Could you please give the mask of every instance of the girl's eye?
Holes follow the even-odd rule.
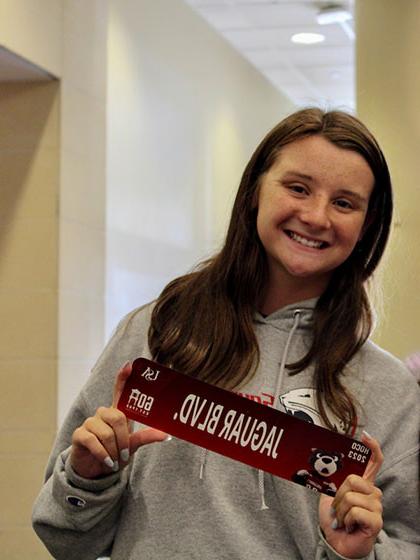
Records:
[[[345,199],[338,199],[333,203],[341,209],[348,210],[354,209],[353,208],[353,204],[349,201]]]
[[[290,185],[289,188],[292,192],[298,194],[303,195],[307,193],[307,189],[304,186],[300,185]]]

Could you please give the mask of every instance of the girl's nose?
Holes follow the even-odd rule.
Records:
[[[328,229],[331,225],[329,213],[329,204],[321,200],[317,201],[313,200],[312,201],[308,201],[308,203],[302,210],[300,216],[301,221],[314,228],[319,229]]]

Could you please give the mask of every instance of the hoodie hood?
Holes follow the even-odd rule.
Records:
[[[311,299],[305,300],[288,305],[275,311],[269,315],[265,316],[256,310],[254,317],[255,324],[270,325],[280,330],[288,331],[293,327],[295,315],[298,310],[300,315],[299,325],[299,329],[310,330],[313,324],[313,315],[316,304],[319,298],[313,298]]]

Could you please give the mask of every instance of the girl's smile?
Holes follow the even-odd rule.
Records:
[[[296,232],[288,230],[285,230],[285,232],[291,239],[307,248],[318,249],[323,249],[328,247],[329,243],[324,240],[309,238]]]
[[[332,271],[346,260],[362,237],[370,197],[374,183],[373,173],[364,158],[356,152],[338,147],[320,135],[313,135],[284,146],[274,163],[260,181],[258,199],[257,232],[267,254],[269,270],[268,291],[278,291],[281,284],[282,299],[294,299],[293,294],[298,292],[301,299],[320,295],[328,284]]]

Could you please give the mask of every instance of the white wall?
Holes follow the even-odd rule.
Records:
[[[108,333],[125,312],[156,297],[169,279],[185,272],[219,247],[225,231],[228,216],[243,168],[252,151],[264,133],[293,108],[289,100],[279,93],[181,0],[115,0],[110,3],[108,40],[107,224],[107,327]]]

